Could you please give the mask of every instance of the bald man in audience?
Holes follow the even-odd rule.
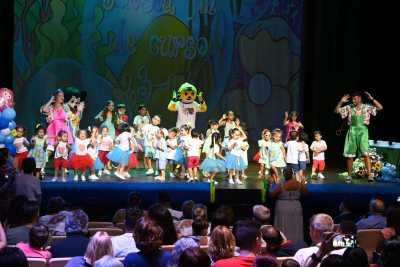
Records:
[[[387,220],[385,216],[384,217],[385,211],[385,203],[383,199],[374,197],[370,200],[369,207],[369,212],[370,210],[368,217],[364,218],[360,220],[356,223],[357,227],[358,230],[363,229],[381,229],[385,228],[387,224]]]

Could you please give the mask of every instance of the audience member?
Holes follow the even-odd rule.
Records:
[[[269,209],[263,205],[254,205],[252,210],[253,212],[253,220],[258,223],[260,224],[260,226],[266,225],[270,225],[270,221],[271,213]]]
[[[325,232],[332,232],[334,227],[333,223],[333,219],[329,215],[325,214],[316,214],[311,218],[310,223],[309,231],[310,237],[313,243],[313,245],[309,247],[298,250],[293,258],[300,264],[301,267],[308,266],[308,265],[319,251],[322,243],[326,238]],[[330,254],[336,254],[341,255],[344,253],[344,249],[339,249],[341,250],[336,250],[330,251]],[[318,257],[322,260],[322,255]]]
[[[177,222],[175,226],[177,233],[180,237],[184,236],[188,236],[192,235],[192,218],[193,208],[195,204],[193,200],[188,200],[184,202],[183,201],[182,207],[181,207],[183,215],[180,221]]]
[[[387,227],[385,227],[382,231],[382,233],[385,239],[388,240],[400,234],[400,206],[396,206],[398,207],[390,207],[386,215],[387,221]]]
[[[40,203],[41,199],[41,189],[40,182],[35,175],[36,163],[34,158],[29,157],[22,160],[22,173],[18,175],[15,179],[15,196],[27,196],[28,201]]]
[[[383,248],[380,261],[381,261],[381,267],[397,267],[399,266],[400,258],[400,240],[398,239],[394,239],[396,240],[391,240],[386,242]]]
[[[225,227],[231,228],[234,224],[235,220],[235,216],[234,212],[232,208],[228,206],[221,206],[214,212],[211,221],[211,230],[220,225],[227,226]]]
[[[358,248],[350,248],[346,249],[343,255],[344,265],[346,267],[367,267],[369,266],[368,261],[368,256],[364,249],[360,248],[356,247]]]
[[[46,225],[40,224],[36,224],[30,229],[29,236],[29,243],[20,242],[15,246],[22,250],[26,257],[31,258],[38,258],[51,259],[51,253],[46,249],[47,243],[49,239],[49,230]]]
[[[127,207],[122,209],[120,209],[114,214],[113,219],[113,223],[115,224],[120,223],[124,223],[125,221],[126,214],[126,210],[130,208],[141,208],[142,201],[142,197],[139,193],[135,192],[132,192],[128,194]]]
[[[208,229],[208,222],[200,218],[193,220],[192,227],[193,236],[186,236],[181,238],[175,243],[173,248],[170,262],[167,266],[177,266],[178,264],[180,255],[188,248],[194,247],[198,247],[202,245],[207,245],[208,243],[207,235]]]
[[[342,220],[339,226],[339,229],[338,229],[341,234],[357,235],[357,229],[358,231],[356,224],[352,221],[348,221]]]
[[[79,209],[74,210],[61,212],[65,217],[65,226],[66,238],[62,240],[58,240],[53,243],[51,247],[50,251],[54,257],[68,257],[83,256],[89,243],[89,239],[87,237],[88,221],[88,217],[85,212]]]
[[[370,212],[368,217],[362,219],[357,222],[357,227],[359,230],[362,229],[382,229],[386,227],[387,221],[385,216],[384,218],[385,210],[385,204],[383,199],[375,197],[376,198],[372,198],[369,204],[369,210]]]
[[[133,234],[135,226],[137,222],[143,215],[143,211],[137,207],[133,208],[126,209],[125,228],[125,233],[121,235],[112,237],[111,240],[113,245],[114,255],[116,257],[124,257],[130,253],[134,252],[138,252]]]
[[[270,255],[274,257],[286,257],[291,256],[286,253],[286,252],[282,250],[282,245],[284,242],[284,240],[279,230],[272,226],[265,225],[260,228],[262,238],[266,244],[263,254]]]
[[[9,209],[7,213],[6,221],[8,228],[12,228],[23,225],[25,224],[24,219],[24,206],[28,203],[29,203],[28,199],[24,196],[17,196],[10,200]]]
[[[220,225],[215,227],[211,234],[209,242],[209,247],[208,252],[212,261],[215,262],[222,259],[226,259],[230,258],[234,256],[236,243],[235,238],[231,230],[224,226]]]
[[[335,267],[344,266],[343,256],[342,255],[337,255],[333,254],[326,256],[322,261],[319,267]]]
[[[281,267],[300,267],[300,265],[296,260],[292,259],[286,259],[281,263]]]
[[[257,256],[254,262],[253,267],[279,267],[279,265],[275,258],[271,256]]]
[[[179,261],[178,267],[209,267],[211,263],[211,261],[209,257],[205,251],[198,247],[190,247],[183,251],[182,255],[180,256]]]
[[[192,211],[192,218],[195,219],[200,219],[208,221],[208,211],[207,207],[203,204],[195,204]]]
[[[352,200],[348,199],[344,199],[340,204],[339,209],[340,214],[334,218],[334,223],[336,224],[340,224],[342,220],[347,221],[351,221],[355,222],[358,221],[359,217],[358,215],[354,213],[353,208]]]
[[[121,261],[109,255],[106,255],[104,256],[95,262],[93,267],[123,267],[123,265]]]
[[[301,195],[307,193],[306,187],[295,179],[296,177],[293,169],[285,169],[284,172],[285,181],[283,184],[276,187],[271,194],[273,198],[274,197],[278,198],[275,205],[274,225],[283,232],[288,239],[294,242],[302,242],[304,238],[303,231],[303,213],[302,206],[300,200]]]
[[[30,230],[37,221],[39,211],[39,207],[37,203],[27,202],[23,204],[21,211],[22,211],[21,218],[23,224],[12,228],[8,229],[6,234],[7,238],[7,245],[15,245],[20,242],[25,242],[25,243],[29,242],[29,234]]]
[[[82,267],[93,266],[96,261],[100,259],[105,255],[112,256],[113,254],[113,250],[110,236],[105,232],[98,232],[92,237],[91,237],[90,241],[87,246],[84,256],[77,256],[72,258],[64,267]]]
[[[14,247],[6,247],[2,249],[0,249],[0,266],[3,267],[29,267],[29,265],[26,257],[22,251],[18,248]]]
[[[140,251],[136,253],[131,253],[126,256],[124,260],[124,267],[134,267],[138,266],[143,267],[154,267],[152,266],[162,267],[167,266],[168,261],[170,260],[171,254],[168,252],[162,250],[161,247],[163,243],[163,229],[156,223],[148,218],[142,217],[138,221],[135,227],[135,235],[136,243],[137,247]]]
[[[47,215],[41,216],[39,219],[39,223],[41,223],[47,226],[52,236],[61,236],[65,235],[65,216],[59,213],[65,210],[65,201],[62,197],[56,196],[58,197],[52,197],[48,200],[47,211]]]
[[[164,191],[160,191],[158,195],[158,203],[165,208],[168,209],[174,221],[179,221],[182,217],[182,212],[174,209],[172,207],[172,203],[171,198],[168,192]]]
[[[16,175],[16,171],[12,163],[10,162],[7,148],[0,148],[0,222],[4,223],[8,215],[9,207],[11,201],[14,197],[15,194],[14,185]]]
[[[177,240],[177,236],[173,221],[173,219],[168,209],[163,206],[160,204],[155,204],[151,206],[150,207],[148,211],[148,216],[158,224],[163,230],[163,245],[170,245],[174,244]]]
[[[261,238],[258,224],[252,221],[248,220],[243,220],[239,221],[235,224],[233,232],[235,236],[237,246],[239,247],[239,251],[238,256],[230,257],[232,258],[218,260],[213,267],[239,266],[252,266],[255,259],[256,255],[261,249]]]

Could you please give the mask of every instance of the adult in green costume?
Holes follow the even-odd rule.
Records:
[[[367,92],[364,92],[367,97],[373,104],[364,104],[362,101],[362,95],[359,91],[351,95],[347,94],[343,96],[335,108],[335,112],[341,115],[342,118],[347,118],[349,127],[346,136],[343,155],[347,158],[347,167],[348,175],[346,179],[347,183],[351,181],[351,175],[352,171],[353,159],[357,156],[357,152],[364,157],[365,164],[367,167],[368,176],[370,181],[374,181],[373,177],[371,174],[371,162],[368,154],[369,144],[368,126],[370,122],[370,117],[371,115],[375,116],[377,111],[382,110],[383,106]],[[348,102],[351,97],[352,103],[342,107],[343,104]]]

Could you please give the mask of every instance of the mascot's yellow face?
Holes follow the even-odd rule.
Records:
[[[189,104],[196,100],[197,94],[197,90],[191,87],[187,87],[178,91],[178,97],[180,101],[186,104]]]

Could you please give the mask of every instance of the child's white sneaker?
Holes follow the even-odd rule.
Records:
[[[76,174],[73,179],[76,183],[79,179],[78,174]]]
[[[81,181],[85,182],[86,180],[85,174],[84,176],[82,173],[81,177]]]
[[[64,177],[62,177],[61,180],[62,182],[66,182],[66,178]]]
[[[126,179],[124,175],[119,173],[120,172],[115,172],[114,175],[119,178],[123,180],[125,180]]]
[[[229,178],[229,184],[235,184],[235,183],[232,178]]]
[[[315,179],[317,176],[317,174],[316,173],[312,173],[311,175],[311,179]]]
[[[322,173],[318,173],[318,178],[323,179],[325,179],[325,177]]]
[[[127,178],[131,178],[131,174],[130,176],[129,172],[124,172],[124,177]]]
[[[240,185],[244,183],[240,180],[238,179],[236,179],[235,182],[236,184],[240,184]]]
[[[99,170],[98,175],[99,177],[102,176],[103,172],[102,170]]]
[[[154,173],[154,176],[159,176],[159,171],[156,170]]]
[[[197,181],[199,180],[198,177],[194,177],[194,180]]]
[[[165,180],[166,179],[160,176],[157,176],[153,178],[157,181],[159,181],[164,182]]]
[[[195,180],[191,177],[189,177],[187,181],[189,182],[193,182]]]
[[[249,177],[245,174],[244,173],[241,177],[244,179],[247,179]]]
[[[351,183],[352,181],[352,176],[347,176],[345,181],[347,182],[345,183]]]
[[[109,170],[105,169],[103,172],[103,174],[110,175],[111,175],[111,172]]]
[[[148,169],[145,173],[145,175],[153,175],[154,174],[154,170],[152,169]]]
[[[172,172],[170,172],[169,175],[170,178],[175,178],[175,174]]]
[[[94,174],[93,174],[89,176],[89,180],[94,181],[99,180],[99,178]]]
[[[58,177],[53,177],[51,181],[54,182],[56,182],[58,179]]]

